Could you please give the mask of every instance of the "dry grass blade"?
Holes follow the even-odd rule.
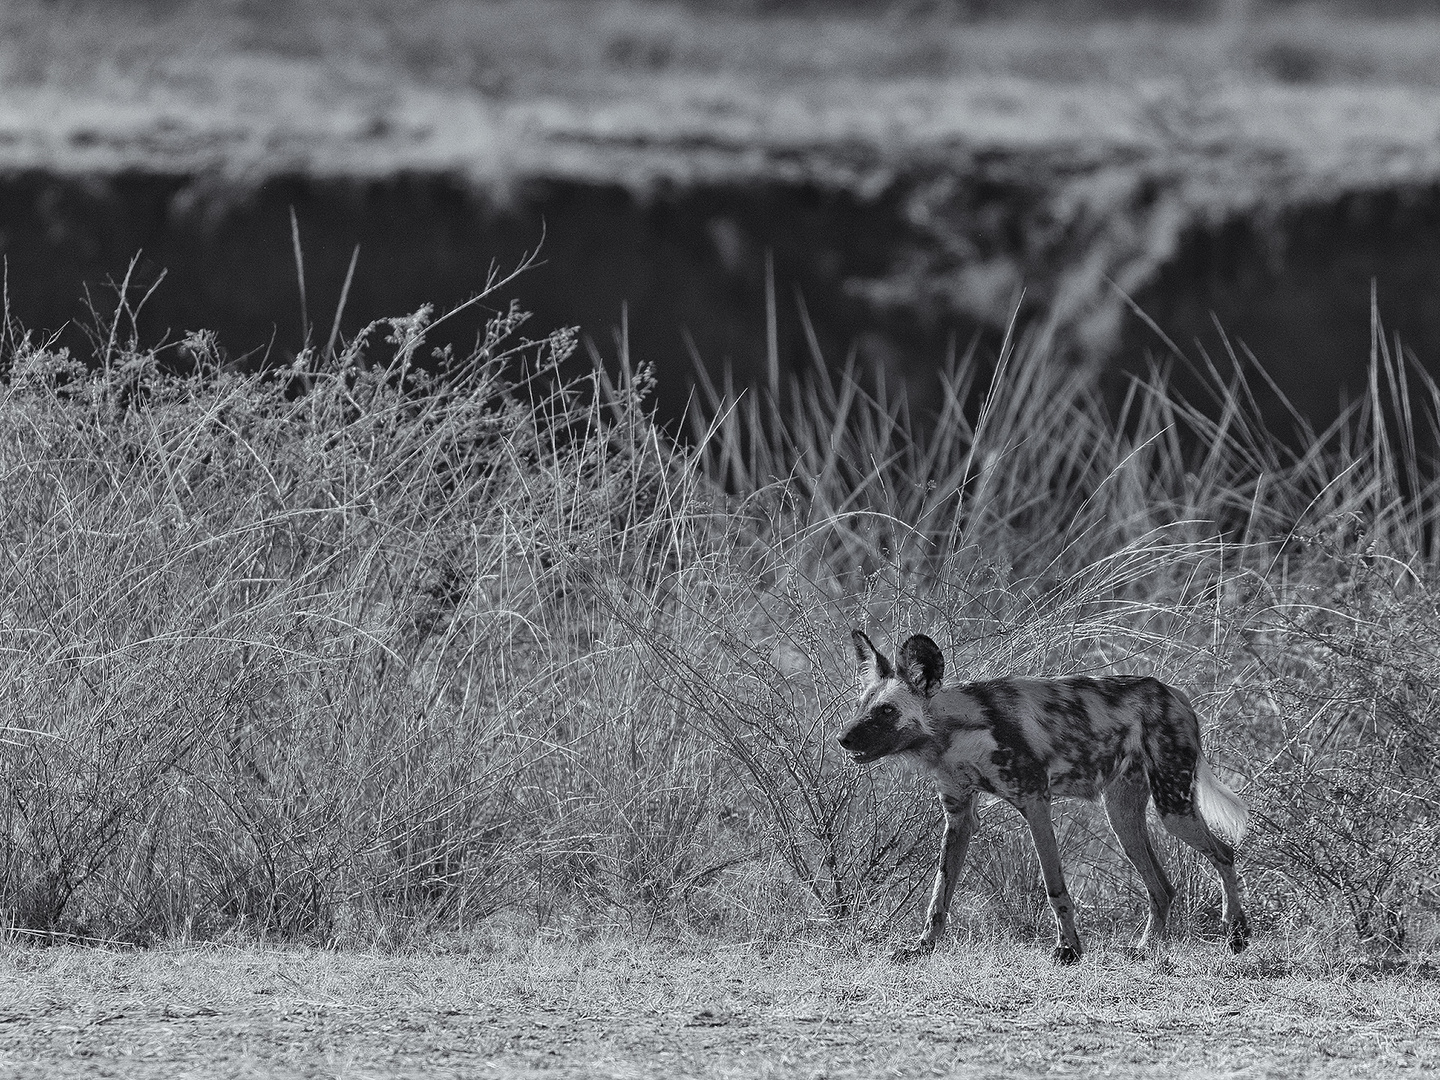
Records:
[[[1013,673],[1149,671],[1187,689],[1205,712],[1215,758],[1246,792],[1260,823],[1244,854],[1252,897],[1276,919],[1396,947],[1435,940],[1434,761],[1440,686],[1435,593],[1437,390],[1377,330],[1370,393],[1338,424],[1287,446],[1265,431],[1244,353],[1230,353],[1231,375],[1206,360],[1213,410],[1182,400],[1159,373],[1132,385],[1118,412],[1049,358],[1043,336],[1013,332],[992,371],[973,348],[948,360],[928,416],[881,376],[862,384],[854,357],[832,372],[812,342],[812,371],[756,390],[702,377],[687,447],[649,415],[650,375],[618,337],[618,363],[571,368],[572,333],[526,343],[518,308],[495,317],[472,357],[428,365],[422,345],[438,319],[428,309],[338,338],[355,256],[325,350],[275,377],[222,375],[214,364],[174,377],[118,330],[97,342],[98,371],[21,334],[9,339],[13,376],[0,393],[0,489],[7,520],[0,546],[0,689],[9,718],[0,749],[0,905],[18,930],[133,940],[251,930],[301,939],[395,941],[441,926],[470,926],[508,905],[535,921],[686,922],[757,936],[795,933],[815,917],[888,932],[927,874],[936,815],[905,776],[853,768],[831,748],[855,688],[847,631],[860,624],[884,640],[923,630],[941,642],[961,679]],[[990,815],[974,843],[974,879],[1017,933],[1034,930],[1031,858]],[[1086,902],[1123,919],[1132,899],[1105,831],[1079,810],[1060,823]],[[1181,859],[1178,883],[1195,906],[1209,891],[1198,867]],[[494,271],[474,302],[511,280]]]

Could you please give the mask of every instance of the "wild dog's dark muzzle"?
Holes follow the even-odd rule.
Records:
[[[894,725],[867,715],[851,723],[838,737],[839,744],[858,762],[867,762],[884,756],[894,749],[898,741],[898,734]]]

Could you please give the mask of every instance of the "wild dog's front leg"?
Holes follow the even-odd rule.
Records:
[[[1018,804],[1031,830],[1057,927],[1057,940],[1053,955],[1056,964],[1074,964],[1080,960],[1082,952],[1081,943],[1074,925],[1073,904],[1068,894],[1063,875],[1057,842],[1053,828],[1049,798],[1035,797]]]
[[[944,931],[957,880],[965,859],[969,843],[977,824],[974,809],[976,793],[970,792],[959,797],[941,793],[940,799],[945,812],[945,824],[936,876],[922,934],[916,944],[897,947],[891,958],[899,962],[930,953]]]

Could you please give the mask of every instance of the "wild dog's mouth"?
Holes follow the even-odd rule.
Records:
[[[851,761],[856,764],[865,764],[878,760],[886,755],[886,750],[856,750],[850,752]]]
[[[839,744],[857,764],[869,763],[896,752],[903,741],[893,727],[878,724],[872,720],[866,720],[851,726],[838,739]]]

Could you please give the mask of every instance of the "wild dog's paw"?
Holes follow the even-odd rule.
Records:
[[[1077,964],[1081,958],[1080,950],[1067,944],[1057,944],[1052,955],[1053,963],[1060,966],[1066,966]]]
[[[933,943],[921,941],[911,944],[903,944],[894,948],[889,955],[890,962],[898,964],[911,962],[930,954],[934,948]]]

